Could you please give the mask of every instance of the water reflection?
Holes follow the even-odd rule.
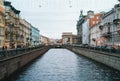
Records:
[[[120,72],[112,69],[108,67],[104,66],[101,64],[99,64],[86,58],[75,54],[68,50],[64,49],[51,49],[44,55],[40,58],[38,59],[30,65],[23,68],[21,72],[10,78],[9,79],[8,81],[120,81]]]

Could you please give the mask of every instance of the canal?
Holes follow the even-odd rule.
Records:
[[[12,76],[6,80],[4,81],[120,81],[120,72],[103,65],[86,58],[82,56],[76,54],[66,49],[51,49],[41,57],[36,60],[30,64],[26,66],[19,72]]]

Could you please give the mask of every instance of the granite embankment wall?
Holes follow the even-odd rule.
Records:
[[[120,72],[120,54],[115,54],[103,52],[93,50],[82,48],[74,47],[70,47],[72,48],[67,48],[70,50],[84,56],[96,61],[104,64],[115,69],[119,70]]]
[[[49,48],[47,47],[42,47],[44,48],[36,49],[34,50],[23,54],[17,55],[13,57],[8,58],[0,60],[0,80],[1,80],[8,77],[9,76],[14,73],[14,72],[22,67],[32,61],[36,58],[40,56],[49,50]]]

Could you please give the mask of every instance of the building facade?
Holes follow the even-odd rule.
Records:
[[[38,29],[32,26],[31,27],[31,38],[30,36],[31,40],[31,46],[36,46],[40,44],[39,41],[40,37],[39,39],[40,35],[40,33],[39,35],[40,31]]]
[[[50,39],[48,37],[41,35],[40,36],[40,41],[41,45],[45,45],[46,46],[50,45]]]
[[[3,0],[0,0],[0,47],[1,49],[4,45],[5,41],[5,8],[4,7]]]
[[[72,32],[65,32],[63,33],[62,34],[62,44],[64,45],[68,45],[72,44]]]
[[[102,31],[99,29],[99,28],[101,20],[101,15],[103,14],[99,13],[97,14],[95,14],[93,18],[90,18],[90,45],[93,46],[97,46],[101,45],[102,41],[100,40],[101,36],[100,32]]]
[[[82,44],[82,33],[83,35],[82,30],[84,29],[82,29],[85,18],[85,16],[83,16],[83,11],[81,11],[79,18],[79,19],[76,26],[77,26],[77,42],[78,44]]]
[[[65,32],[63,33],[62,34],[62,44],[64,45],[68,45],[77,44],[77,35],[73,35],[72,32]]]
[[[98,14],[94,14],[94,12],[92,11],[88,11],[88,12],[85,18],[82,18],[84,17],[80,15],[79,21],[77,23],[77,37],[78,35],[79,39],[82,39],[82,44],[85,44],[97,46],[103,46],[107,45],[112,46],[116,48],[119,48],[120,46],[120,3],[118,4],[116,4],[110,11],[106,12],[102,12]],[[120,0],[117,0],[119,1],[120,1]],[[82,30],[82,33],[81,32]],[[82,35],[82,38],[81,36]]]
[[[94,16],[94,12],[90,10],[90,11],[87,12],[87,17],[86,15],[85,19],[83,23],[82,30],[82,44],[86,44],[90,45],[90,18],[93,18]]]
[[[21,42],[23,46],[30,46],[30,30],[31,24],[29,23],[24,19],[20,18],[20,34]]]
[[[98,24],[94,25],[94,26],[90,28],[90,46],[102,46],[100,45],[104,42],[100,39],[101,37],[101,32],[100,34],[101,30],[99,28],[100,24]]]
[[[90,34],[89,29],[90,29],[89,24],[89,19],[86,18],[83,24],[82,30],[83,28],[82,33],[82,44],[88,44],[89,46],[89,40],[90,42],[89,38],[90,40],[89,36],[90,38],[89,32]]]
[[[15,9],[11,4],[12,3],[8,1],[4,1],[5,9],[5,13],[6,17],[5,18],[5,24],[6,22],[5,26],[6,24],[5,35],[5,46],[9,47],[10,48],[16,48],[19,44],[20,46],[20,36],[19,32],[20,28],[19,21],[19,17],[20,11]]]
[[[113,44],[115,46],[118,48],[120,45],[120,3],[114,6],[115,16],[115,17],[113,21],[114,26],[113,29],[115,29],[111,32],[114,32],[112,36],[112,41],[114,41]]]
[[[91,42],[91,45],[104,46],[106,45],[116,47],[114,48],[118,48],[120,45],[120,4],[116,4],[111,10],[106,13],[103,13],[101,17],[101,22],[98,24],[92,27],[91,27],[90,31],[91,29],[91,34],[90,32],[91,38],[90,37]]]
[[[102,42],[103,40],[103,45],[111,45],[112,44],[111,40],[112,42],[112,34],[114,23],[113,25],[114,15],[114,9],[113,9],[108,12],[104,14],[103,15],[101,18],[102,22],[101,20],[100,30],[101,28],[101,39],[103,39]]]

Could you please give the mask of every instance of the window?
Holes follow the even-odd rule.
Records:
[[[2,23],[2,19],[0,19],[0,23]]]
[[[9,15],[5,15],[7,16],[4,18],[9,19]]]
[[[96,21],[96,24],[98,24],[98,21]]]
[[[118,13],[118,18],[120,18],[120,13]]]
[[[99,16],[97,16],[96,19],[99,19]]]
[[[4,41],[2,40],[0,40],[0,45],[1,47],[4,43]]]
[[[6,10],[10,10],[10,7],[8,6],[5,7]]]
[[[4,31],[3,28],[0,28],[0,35],[4,35]]]
[[[117,17],[118,18],[120,18],[120,14],[118,12]]]
[[[0,5],[3,5],[3,0],[0,0]]]
[[[93,24],[95,24],[95,21],[93,21]]]
[[[4,22],[3,21],[2,15],[0,15],[0,23]]]
[[[0,47],[2,44],[2,40],[0,40]]]

